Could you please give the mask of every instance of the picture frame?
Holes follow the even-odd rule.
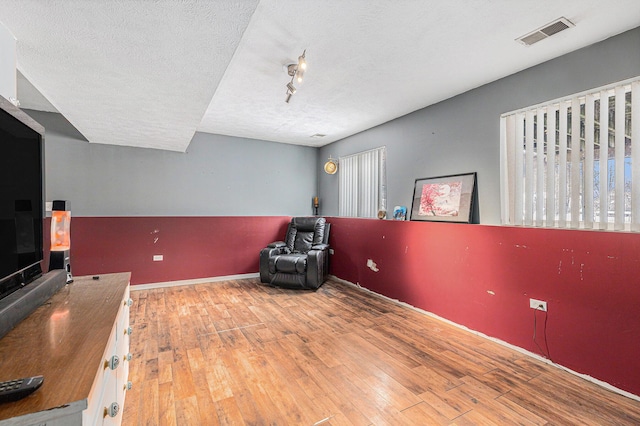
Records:
[[[407,207],[405,206],[396,206],[394,207],[393,216],[393,220],[398,220],[402,221],[406,220],[407,211]]]
[[[477,173],[460,174],[416,179],[415,184],[410,219],[412,221],[426,221],[471,223],[475,200]]]

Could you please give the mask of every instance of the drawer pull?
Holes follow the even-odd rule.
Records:
[[[131,390],[133,386],[132,382],[130,381],[128,381],[124,387],[125,392],[127,390]]]
[[[131,361],[133,356],[132,355],[131,353],[128,353],[125,358],[127,362],[128,361]]]
[[[105,361],[105,367],[103,368],[110,368],[111,370],[115,370],[119,365],[120,364],[120,360],[118,356],[117,355],[113,355],[110,359]]]
[[[109,407],[105,407],[104,412],[104,417],[108,416],[113,418],[117,416],[120,410],[120,406],[117,402],[113,402]]]
[[[132,327],[127,327],[127,328],[124,332],[125,336],[126,335],[132,336],[131,335],[133,331]]]
[[[130,297],[125,303],[125,305],[130,307],[131,306],[133,305],[133,301]]]

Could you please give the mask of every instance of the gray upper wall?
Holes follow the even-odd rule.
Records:
[[[321,148],[317,166],[318,171],[329,156],[338,157],[381,146],[387,146],[387,207],[390,212],[396,204],[411,207],[415,178],[474,172],[478,172],[479,206],[480,222],[484,224],[500,224],[500,114],[640,75],[640,27],[632,30],[486,85]],[[321,215],[338,215],[338,175],[329,175],[319,172]]]
[[[313,148],[202,133],[196,133],[186,153],[88,143],[60,114],[26,111],[37,121],[45,127],[46,201],[57,199],[70,200],[73,216],[215,216],[312,215],[312,197],[318,194],[315,169],[318,148]]]
[[[478,88],[319,149],[202,133],[195,135],[186,153],[94,144],[89,144],[60,114],[26,111],[46,128],[46,200],[65,199],[70,201],[74,216],[196,216],[307,215],[312,213],[311,198],[319,192],[322,215],[338,215],[338,176],[322,173],[322,165],[330,155],[334,158],[381,146],[387,146],[387,174],[388,210],[397,204],[410,207],[415,178],[478,171],[480,222],[486,224],[500,224],[500,163],[499,117],[502,113],[640,75],[640,27],[620,35]]]

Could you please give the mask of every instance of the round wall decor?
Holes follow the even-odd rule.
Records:
[[[331,158],[325,163],[324,167],[324,171],[328,174],[335,174],[337,171],[337,162]]]

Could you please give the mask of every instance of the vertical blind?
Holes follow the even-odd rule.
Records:
[[[633,135],[640,135],[640,79],[636,78],[595,90],[506,114],[501,117],[502,207],[502,219],[505,224],[570,228],[622,230],[640,231],[640,138],[633,139]]]
[[[377,217],[378,211],[382,209],[386,210],[386,196],[385,147],[371,150],[339,158],[339,216],[373,218]]]

